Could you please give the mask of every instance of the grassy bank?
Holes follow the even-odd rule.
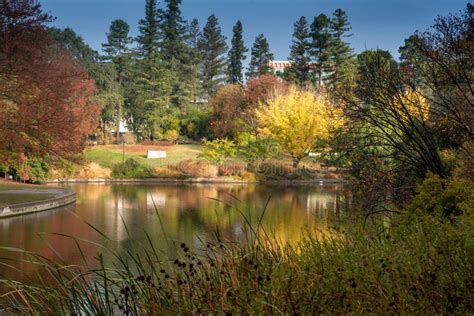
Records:
[[[262,180],[289,180],[336,179],[343,176],[335,173],[335,167],[328,170],[321,170],[319,163],[308,157],[303,160],[298,168],[293,168],[291,157],[284,155],[274,159],[252,163],[248,163],[241,157],[233,157],[220,164],[204,161],[201,155],[204,147],[199,145],[148,146],[144,145],[126,145],[124,152],[121,145],[109,145],[105,146],[97,146],[87,149],[84,154],[86,161],[89,165],[85,166],[86,172],[80,173],[79,178],[151,178],[172,178],[176,179],[229,177],[239,180],[249,181]],[[166,158],[158,159],[146,159],[147,150],[164,150],[168,153]],[[89,164],[96,164],[95,168]],[[122,165],[122,161],[127,162]]]
[[[151,167],[161,167],[176,164],[184,160],[192,159],[196,159],[198,155],[202,152],[202,145],[178,145],[161,147],[157,146],[125,145],[125,159],[134,158],[141,163],[149,165]],[[112,169],[113,166],[122,162],[123,160],[123,149],[121,145],[110,145],[106,146],[99,146],[93,147],[85,151],[84,156],[87,161],[98,163],[100,166]],[[147,159],[147,150],[163,150],[167,152],[167,157],[160,159]]]
[[[466,314],[474,312],[474,222],[472,214],[466,214],[450,219],[423,214],[405,213],[392,220],[389,227],[381,222],[351,225],[351,229],[344,230],[335,228],[331,234],[316,238],[314,232],[307,232],[305,240],[296,245],[280,245],[261,229],[248,230],[249,241],[244,245],[219,240],[203,245],[207,250],[204,256],[184,244],[177,244],[178,256],[167,261],[161,261],[159,251],[148,244],[146,255],[136,255],[137,244],[134,251],[116,255],[116,264],[92,270],[54,264],[39,256],[31,255],[36,263],[44,268],[43,274],[52,280],[53,284],[39,286],[3,281],[3,285],[12,291],[1,298],[3,307],[12,312],[58,314],[122,314],[126,315],[175,314],[346,314]]]

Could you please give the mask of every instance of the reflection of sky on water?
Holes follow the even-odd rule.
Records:
[[[324,230],[326,226],[326,219],[336,215],[343,210],[346,200],[340,188],[323,186],[253,186],[231,185],[115,185],[77,184],[69,187],[77,192],[77,205],[63,209],[24,216],[0,221],[0,246],[8,246],[26,249],[56,260],[60,257],[66,262],[80,264],[81,260],[76,243],[73,239],[53,234],[58,233],[85,239],[104,245],[105,248],[82,241],[78,242],[88,261],[93,261],[99,251],[107,258],[108,250],[140,252],[143,247],[149,249],[145,231],[156,247],[163,252],[163,258],[176,256],[176,245],[183,242],[197,249],[205,248],[203,242],[214,240],[217,233],[222,239],[245,241],[244,231],[247,221],[255,228],[263,214],[263,229],[282,242],[295,242],[299,240],[304,229],[317,230]],[[32,268],[22,264],[24,278],[34,272]],[[109,237],[114,242],[106,242],[104,238],[92,229],[91,225]],[[0,273],[6,270],[0,267]]]

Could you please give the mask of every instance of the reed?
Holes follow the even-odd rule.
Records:
[[[377,224],[369,225],[355,224],[333,228],[333,233],[323,235],[308,231],[304,233],[305,238],[297,245],[281,244],[261,227],[261,217],[256,226],[248,224],[245,230],[247,240],[243,243],[222,240],[217,233],[214,242],[202,242],[207,251],[198,251],[183,243],[176,245],[178,256],[165,260],[148,235],[148,244],[139,246],[144,251],[113,252],[114,262],[104,262],[104,256],[98,255],[98,267],[60,265],[36,254],[16,249],[8,250],[22,252],[40,269],[38,283],[33,285],[9,280],[1,280],[2,286],[8,290],[0,299],[3,311],[15,313],[63,315],[97,315],[216,314],[466,314],[474,312],[474,222],[470,213],[449,219],[418,213],[404,213],[391,220],[390,225]]]

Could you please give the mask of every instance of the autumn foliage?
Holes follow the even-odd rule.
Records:
[[[235,84],[224,86],[219,90],[215,96],[211,98],[209,102],[212,109],[211,128],[215,136],[220,137],[234,136],[235,133],[247,130],[255,134],[258,133],[258,121],[255,116],[255,110],[261,103],[265,103],[276,91],[288,91],[288,83],[277,77],[272,75],[264,75],[259,77],[250,79],[245,86]]]
[[[317,141],[327,140],[330,136],[332,130],[341,126],[343,122],[342,115],[342,111],[336,107],[324,93],[316,93],[310,90],[302,90],[292,85],[287,92],[277,91],[274,96],[268,99],[268,104],[261,105],[256,111],[256,116],[259,122],[261,134],[272,138],[278,141],[283,150],[291,155],[293,159],[293,166],[296,168],[301,160],[308,152],[314,148]]]
[[[71,159],[83,150],[86,138],[97,126],[99,111],[98,106],[90,102],[95,90],[94,83],[67,50],[54,43],[48,36],[46,24],[53,19],[46,14],[42,13],[40,5],[34,0],[9,0],[0,2],[0,159],[5,160],[20,156],[37,157],[51,156]]]
[[[209,103],[211,107],[213,115],[212,117],[211,128],[215,135],[221,137],[227,136],[233,132],[239,129],[239,125],[242,123],[240,119],[245,106],[245,101],[244,90],[239,84],[230,84],[219,89],[215,96],[211,99]]]

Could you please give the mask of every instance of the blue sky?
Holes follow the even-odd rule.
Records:
[[[286,59],[289,53],[294,22],[303,15],[310,21],[321,12],[330,15],[335,9],[341,8],[346,11],[353,28],[353,36],[348,40],[356,52],[377,48],[388,50],[397,58],[398,49],[406,38],[416,30],[424,30],[431,26],[436,15],[444,15],[457,12],[466,6],[468,0],[183,0],[182,9],[184,17],[188,20],[198,18],[202,27],[210,14],[215,14],[219,19],[222,30],[229,43],[232,35],[232,27],[239,18],[244,25],[244,39],[247,47],[251,47],[256,36],[261,32],[268,38],[271,49],[277,59]],[[79,34],[96,50],[100,50],[111,21],[118,18],[126,20],[131,25],[131,35],[136,35],[138,22],[144,15],[144,0],[40,0],[44,10],[57,17],[55,25],[61,27],[69,26]]]

